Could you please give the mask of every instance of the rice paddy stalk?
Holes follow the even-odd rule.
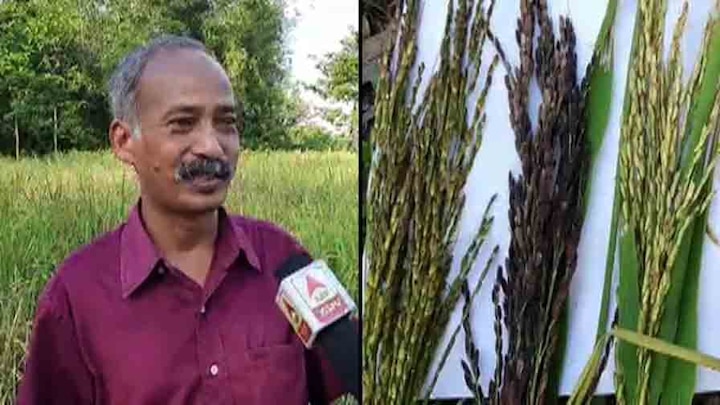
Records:
[[[484,124],[484,104],[497,58],[482,73],[479,54],[485,43],[484,30],[491,13],[493,3],[485,10],[480,1],[460,0],[455,10],[453,1],[449,2],[438,70],[432,74],[425,94],[419,94],[419,83],[425,67],[418,66],[417,80],[409,84],[411,70],[416,62],[419,0],[408,0],[400,16],[398,43],[389,45],[383,62],[376,99],[376,114],[372,145],[375,156],[371,169],[367,238],[368,279],[363,298],[364,311],[363,404],[410,403],[420,395],[436,348],[470,271],[492,225],[492,218],[487,209],[480,227],[463,259],[458,278],[448,282],[458,222],[464,206],[463,188],[481,143]],[[482,86],[477,104],[467,108],[468,96],[478,85]],[[481,12],[473,16],[473,6]]]
[[[697,317],[697,297],[705,230],[708,219],[708,208],[706,207],[691,223],[681,242],[674,267],[671,274],[670,285],[666,299],[666,308],[662,316],[659,337],[687,348],[695,348],[697,343],[698,324]],[[688,146],[697,145],[698,139],[704,136],[703,131],[709,131],[704,164],[710,164],[710,158],[716,155],[717,141],[717,112],[713,110],[720,80],[720,19],[717,15],[709,21],[705,34],[700,59],[696,66],[696,71],[690,83],[690,102],[685,129]],[[654,404],[659,400],[665,404],[688,403],[692,401],[696,377],[695,365],[656,354],[653,357],[653,373],[650,383],[651,400]],[[693,180],[696,185],[700,185],[702,173],[698,171],[694,175]],[[708,181],[701,193],[712,194],[711,185]],[[692,154],[687,149],[683,151],[683,158],[688,159]],[[683,166],[683,171],[687,171],[690,166]]]
[[[573,81],[573,90],[582,94],[582,99],[578,100],[583,106],[587,98],[587,115],[584,110],[569,119],[580,119],[579,129],[584,123],[587,134],[587,160],[582,167],[577,168],[578,176],[572,180],[585,185],[585,194],[591,191],[590,177],[585,180],[587,166],[594,167],[605,136],[612,95],[613,65],[613,34],[612,27],[617,7],[617,1],[611,0],[608,5],[591,60],[587,67],[585,78],[579,88]],[[535,389],[516,384],[516,391],[501,399],[501,388],[504,384],[506,361],[510,356],[503,357],[503,312],[509,305],[500,306],[500,291],[508,291],[507,281],[503,277],[502,269],[498,269],[497,282],[493,291],[493,302],[496,307],[495,317],[496,351],[497,362],[494,379],[490,384],[488,395],[484,394],[477,383],[478,374],[474,370],[479,367],[472,343],[472,329],[464,316],[462,325],[466,335],[466,361],[462,362],[466,385],[473,394],[476,403],[518,403],[526,400],[522,397],[526,391]],[[488,35],[495,45],[507,72],[519,74],[532,75],[532,63],[551,65],[537,68],[538,75],[552,71],[554,60],[541,52],[550,52],[555,45],[554,38],[548,40],[552,30],[548,21],[546,7],[542,2],[523,2],[517,35],[523,62],[519,68],[513,69],[505,58],[505,54],[498,40],[488,30]],[[583,403],[591,398],[598,381],[600,372],[607,362],[612,339],[604,334],[600,338],[593,361],[585,371],[584,385],[578,388],[570,403]],[[556,353],[548,355],[546,349],[540,349],[541,357],[550,367],[550,373],[538,367],[534,368],[534,376],[536,380],[541,372],[545,372],[544,393],[538,396],[548,402],[556,401],[557,386],[563,362],[564,336],[553,337]],[[561,296],[552,311],[555,336],[566,334],[567,316],[563,306],[567,297]],[[526,41],[534,35],[533,26],[535,17],[529,14],[534,10],[538,11],[542,33],[540,39],[541,43],[534,62],[532,48],[521,44],[532,44],[532,40]],[[506,80],[510,89],[512,83],[522,83],[526,87],[517,88],[515,101],[522,100],[526,105],[529,80],[525,77],[513,80],[512,73]],[[514,123],[516,130],[525,131],[530,128],[526,110],[517,115],[519,107],[514,104],[511,95],[511,109],[515,107]],[[574,202],[584,217],[587,206],[582,195],[578,194]],[[540,111],[547,113],[542,119],[552,121],[552,114],[547,114],[548,106],[544,105]],[[555,260],[548,272],[558,272],[559,266]],[[550,284],[551,292],[557,281],[554,275]],[[525,267],[533,269],[537,264],[532,262]],[[569,117],[556,118],[559,122]],[[609,288],[605,295],[609,298]],[[568,34],[560,40],[569,38]],[[572,87],[565,85],[564,90]],[[466,317],[470,310],[463,313]],[[565,26],[570,26],[565,22],[561,22]],[[603,326],[607,324],[606,320],[602,322]],[[575,51],[570,46],[570,53]],[[547,276],[542,283],[547,283]],[[582,221],[577,226],[582,227]],[[511,214],[511,223],[514,218]]]
[[[505,82],[508,90],[511,123],[522,169],[518,177],[509,176],[511,243],[505,267],[499,267],[492,299],[495,304],[496,370],[485,399],[478,399],[482,394],[476,384],[478,367],[472,367],[479,358],[472,344],[466,342],[467,362],[463,362],[466,383],[478,402],[496,404],[543,404],[557,402],[557,393],[551,380],[552,370],[559,367],[557,354],[564,311],[577,258],[577,249],[584,216],[584,194],[589,166],[586,111],[588,79],[578,80],[574,30],[568,18],[560,18],[560,37],[556,39],[545,0],[523,0],[516,34],[520,55],[520,66],[513,68],[504,57],[504,52],[496,38],[490,35],[507,70]],[[529,89],[533,76],[538,80],[542,95],[538,128],[532,129],[529,115]],[[594,58],[589,71],[601,58]],[[503,353],[504,340],[508,345],[507,353]],[[466,338],[472,331],[467,325]],[[536,26],[540,32],[535,42]]]
[[[697,100],[699,88],[703,88],[708,42],[715,23],[708,23],[702,54],[688,85],[683,82],[680,44],[689,8],[686,3],[675,27],[669,59],[663,61],[664,21],[667,6],[665,0],[641,0],[638,6],[636,30],[628,77],[626,100],[627,108],[621,131],[619,183],[621,214],[621,258],[619,300],[620,327],[654,338],[659,337],[673,343],[677,335],[680,298],[697,302],[697,286],[692,292],[684,289],[685,277],[688,272],[688,249],[699,255],[702,243],[691,243],[697,221],[702,220],[711,200],[710,180],[716,159],[712,129],[717,118],[717,80],[707,92],[714,100],[713,115],[694,113]],[[644,348],[635,348],[624,342],[618,344],[616,386],[618,403],[655,404],[670,390],[665,383],[668,359],[653,354]],[[694,387],[694,378],[681,378],[672,390],[686,392],[684,403],[690,400]],[[697,323],[692,316],[680,328],[697,329]],[[699,268],[694,263],[689,275],[692,282]],[[695,332],[691,332],[687,341],[694,340]]]

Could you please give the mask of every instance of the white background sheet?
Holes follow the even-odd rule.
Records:
[[[590,217],[586,219],[580,245],[578,269],[574,278],[569,305],[570,315],[570,330],[561,385],[562,395],[571,392],[593,348],[600,305],[611,214],[623,95],[636,7],[636,1],[620,1],[615,27],[614,68],[612,114],[599,162],[593,174],[595,189],[589,200]],[[508,212],[508,171],[518,171],[519,164],[514,148],[512,131],[509,124],[506,90],[503,81],[504,71],[500,67],[495,72],[487,106],[487,124],[482,148],[479,152],[466,187],[467,205],[461,221],[452,277],[457,273],[459,260],[479,226],[484,208],[491,195],[495,193],[499,195],[494,209],[495,223],[488,241],[470,277],[471,286],[475,284],[492,246],[499,245],[501,249],[499,264],[504,261],[509,241]],[[717,317],[720,312],[720,295],[714,292],[720,284],[720,249],[706,238],[700,286],[699,317],[699,350],[720,357],[720,324]],[[549,0],[551,16],[569,15],[576,29],[579,76],[583,75],[604,15],[607,1]],[[494,269],[488,277],[474,305],[472,322],[480,352],[483,383],[486,388],[495,366],[492,304],[490,298]],[[444,28],[447,0],[425,0],[421,11],[418,60],[426,63],[425,85],[430,74],[437,68],[437,57]],[[519,7],[519,0],[503,0],[497,2],[491,25],[504,47],[511,64],[517,62],[517,48],[514,37]],[[460,361],[463,351],[462,330],[433,392],[435,398],[469,397],[464,383]],[[697,57],[704,27],[714,0],[693,0],[691,6],[684,43],[686,78]],[[720,374],[701,369],[698,381],[698,391],[720,389]],[[678,0],[670,0],[666,35],[667,43],[682,3]],[[610,361],[599,386],[599,392],[606,393],[612,392],[613,361]],[[720,199],[715,198],[711,210],[711,226],[720,232]],[[451,330],[459,323],[461,309],[459,305],[449,322]],[[536,88],[532,98],[534,116],[539,99]],[[446,331],[440,349],[447,345],[451,331]],[[720,189],[720,176],[714,178],[715,189]]]

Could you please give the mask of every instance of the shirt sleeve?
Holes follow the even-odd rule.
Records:
[[[92,404],[94,395],[93,377],[82,356],[76,335],[66,292],[57,275],[49,283],[39,300],[28,350],[28,355],[20,384],[17,401],[17,405],[64,404]]]

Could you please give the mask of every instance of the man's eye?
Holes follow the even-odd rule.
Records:
[[[178,129],[188,129],[192,127],[194,123],[193,119],[189,117],[184,117],[182,118],[178,118],[174,119],[169,122],[172,127]]]
[[[237,120],[235,117],[229,116],[231,117],[224,117],[219,119],[218,121],[218,125],[220,129],[224,131],[233,132],[237,130],[236,123],[237,125]]]
[[[221,119],[221,123],[225,125],[236,125],[237,121],[235,117],[226,117]]]

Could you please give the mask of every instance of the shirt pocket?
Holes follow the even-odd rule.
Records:
[[[230,361],[232,370],[231,377],[233,389],[237,404],[300,404],[304,405],[308,404],[307,381],[305,367],[304,348],[301,344],[293,342],[288,344],[276,344],[248,349]]]

